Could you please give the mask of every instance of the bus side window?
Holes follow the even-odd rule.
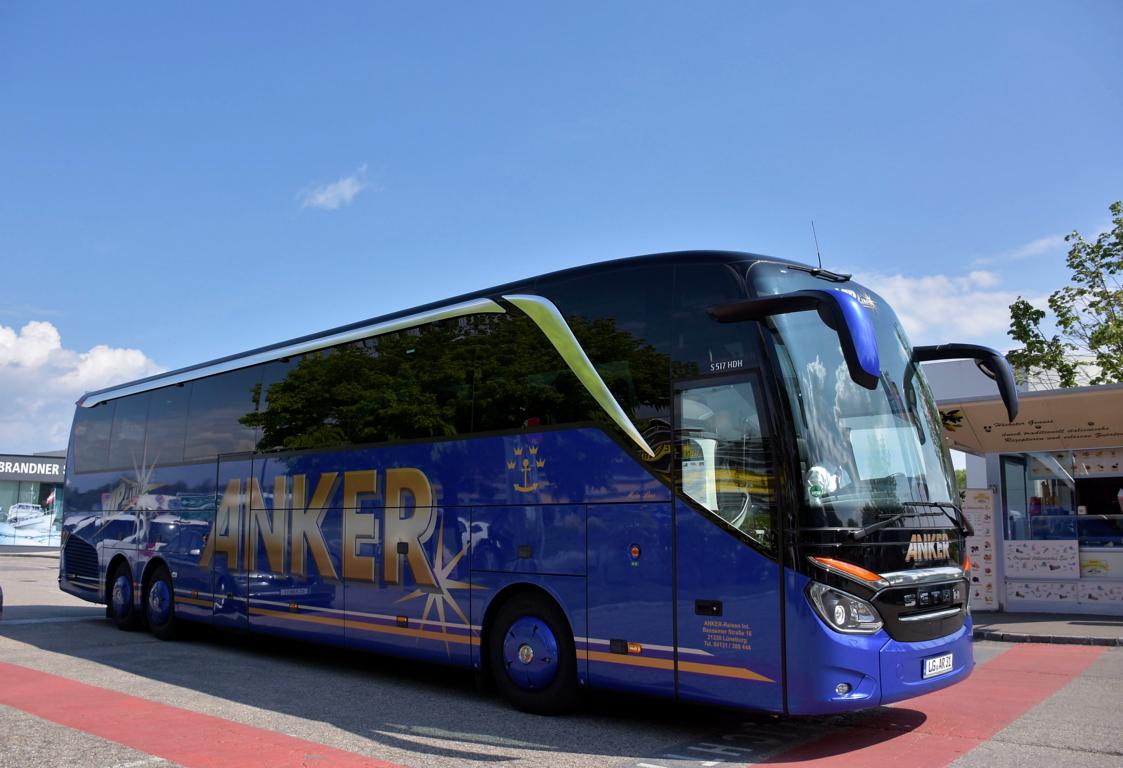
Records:
[[[735,268],[727,264],[692,264],[676,266],[673,314],[674,318],[674,343],[672,351],[675,363],[674,378],[686,378],[716,374],[733,373],[755,366],[758,354],[756,342],[746,323],[717,323],[705,310],[715,305],[746,299],[745,289]]]
[[[771,448],[766,425],[760,414],[757,395],[752,381],[741,380],[689,388],[679,392],[679,463],[681,492],[708,512],[771,550],[775,544],[776,516]]]
[[[477,317],[471,341],[474,350],[473,375],[473,431],[478,432],[523,428],[598,420],[600,410],[564,361],[534,323],[520,313]]]
[[[146,424],[151,394],[146,392],[141,394],[127,396],[118,400],[113,422],[113,426],[109,449],[108,464],[110,468],[131,468],[139,466],[145,461],[150,461],[151,457],[144,457],[144,447]]]
[[[241,422],[255,429],[258,450],[345,447],[407,439],[452,437],[470,431],[471,409],[470,354],[465,345],[466,332],[463,319],[438,322],[309,353],[301,357],[267,363],[258,395],[259,411]]]
[[[146,431],[144,453],[148,462],[166,465],[180,463],[183,459],[188,403],[193,383],[189,382],[185,384],[167,387],[153,391]]]
[[[256,411],[255,399],[262,371],[261,365],[204,378],[194,382],[189,402],[187,421],[187,433],[184,450],[184,460],[213,459],[220,454],[251,451],[254,447],[254,429],[241,421],[248,415]]]
[[[541,281],[536,289],[556,305],[599,374],[618,402],[633,420],[668,419],[670,394],[668,383],[671,319],[669,315],[673,274],[670,266],[648,266],[639,268],[622,268],[611,273]]]
[[[101,471],[107,469],[112,424],[116,408],[116,401],[109,401],[90,407],[79,407],[76,412],[73,428],[72,448],[74,468],[74,473],[87,473]]]

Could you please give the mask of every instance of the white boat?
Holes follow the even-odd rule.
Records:
[[[36,530],[49,530],[52,526],[54,519],[53,510],[44,510],[39,504],[23,503],[16,503],[9,508],[6,522],[13,528],[20,532]]]

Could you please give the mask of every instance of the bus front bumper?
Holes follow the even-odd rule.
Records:
[[[874,707],[912,698],[950,686],[966,678],[974,667],[971,617],[956,631],[944,637],[918,642],[893,641],[883,629],[872,635],[843,634],[834,631],[809,610],[798,610],[789,615],[788,693],[786,710],[793,715],[823,715]],[[925,677],[925,660],[943,657],[951,653],[950,663],[944,662],[947,670]]]
[[[944,688],[966,678],[974,667],[972,643],[972,621],[969,615],[960,629],[948,636],[927,641],[905,643],[890,640],[881,649],[879,655],[881,675],[881,704],[887,704],[918,696]],[[926,660],[936,659],[951,654],[950,670],[926,677],[924,673]]]

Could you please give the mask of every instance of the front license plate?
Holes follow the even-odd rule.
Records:
[[[949,672],[953,670],[953,653],[949,653],[938,656],[924,659],[923,678],[928,678],[941,675]]]

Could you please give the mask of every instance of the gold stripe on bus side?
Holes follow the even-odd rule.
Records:
[[[174,597],[176,602],[207,608],[212,608],[213,604],[211,601],[193,598],[178,596],[178,595]]]
[[[763,682],[774,683],[774,680],[745,668],[686,661],[679,661],[679,671],[698,674],[711,675]]]
[[[684,672],[757,681],[762,682],[775,682],[769,678],[744,668],[696,662],[679,661],[679,671]],[[608,653],[597,651],[589,651],[587,660],[657,669],[674,670],[674,661],[670,659]]]
[[[471,644],[472,640],[468,636],[449,634],[427,630],[413,629],[394,626],[369,624],[364,622],[350,621],[333,617],[290,613],[259,608],[250,608],[250,614],[301,622],[331,626],[342,627],[348,629],[411,637],[462,644]]]

